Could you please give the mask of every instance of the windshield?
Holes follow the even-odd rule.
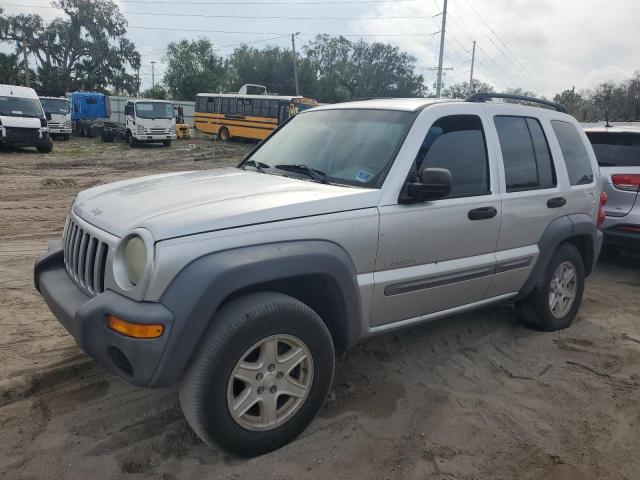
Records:
[[[337,110],[311,111],[297,115],[276,132],[249,157],[242,163],[261,164],[266,173],[273,173],[268,169],[284,165],[302,165],[326,175],[326,180],[330,182],[372,188],[378,188],[383,178],[394,159],[415,117],[415,113],[407,112],[379,110],[335,109]]]
[[[136,114],[139,118],[152,119],[171,119],[174,115],[174,111],[173,104],[168,102],[138,102],[136,105]]]
[[[24,98],[9,96],[0,96],[0,115],[7,116],[15,116],[22,117],[39,118],[43,117],[42,108],[39,100],[31,98]]]
[[[55,99],[41,98],[40,101],[44,110],[53,114],[66,114],[70,112],[70,106],[69,102],[65,99]]]
[[[640,166],[640,133],[614,133],[610,132],[606,133],[589,133],[588,131],[587,135],[593,146],[599,165],[604,167],[611,166],[620,166],[624,167],[631,166]]]

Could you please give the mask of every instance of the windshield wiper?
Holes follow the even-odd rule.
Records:
[[[328,183],[326,179],[326,173],[322,171],[312,168],[304,164],[282,164],[274,166],[275,168],[286,171],[289,171],[306,175],[311,178],[315,181],[322,183]]]
[[[244,170],[246,166],[253,166],[257,171],[261,173],[265,173],[264,169],[267,168],[271,168],[268,164],[254,160],[249,160],[245,161],[242,166],[243,171]]]

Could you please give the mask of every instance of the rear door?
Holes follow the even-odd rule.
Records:
[[[605,209],[608,217],[624,217],[629,214],[638,201],[638,193],[640,182],[640,132],[606,131],[587,131],[587,135],[593,146],[602,174],[604,189],[609,197]]]
[[[519,291],[527,278],[539,254],[538,243],[547,226],[556,218],[568,214],[570,207],[568,203],[568,188],[566,179],[559,178],[559,163],[553,160],[560,154],[554,155],[548,139],[553,135],[550,124],[526,109],[515,106],[510,107],[486,105],[491,115],[491,129],[499,161],[502,196],[502,221],[496,254],[497,260],[496,274],[487,293],[487,298]]]

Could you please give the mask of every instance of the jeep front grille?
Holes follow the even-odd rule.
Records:
[[[106,263],[109,246],[82,228],[70,217],[68,217],[63,236],[65,268],[76,285],[91,296],[104,292],[104,280]]]

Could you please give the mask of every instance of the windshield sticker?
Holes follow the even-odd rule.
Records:
[[[357,181],[362,183],[366,183],[370,181],[370,180],[373,176],[373,174],[365,170],[359,170],[356,174],[354,178]]]
[[[10,112],[13,114],[17,115],[21,115],[24,113],[21,111],[14,111],[16,110]]]

